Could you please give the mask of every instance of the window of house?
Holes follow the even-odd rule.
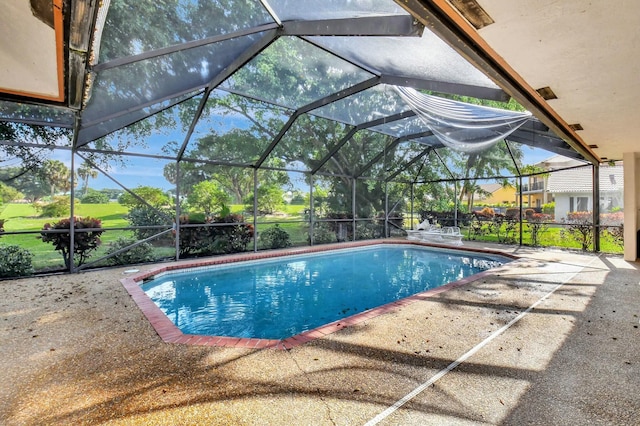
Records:
[[[587,197],[570,197],[569,202],[569,211],[572,212],[588,211],[588,202],[589,198]]]
[[[589,210],[588,205],[588,197],[577,197],[577,211],[587,211]]]
[[[569,212],[584,212],[589,211],[589,197],[569,197]]]

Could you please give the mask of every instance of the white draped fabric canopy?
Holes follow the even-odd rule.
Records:
[[[402,87],[395,88],[403,99],[421,119],[444,145],[457,151],[469,153],[479,152],[489,148],[516,130],[533,115],[529,112],[518,112],[470,104],[453,100],[427,95],[410,88]]]

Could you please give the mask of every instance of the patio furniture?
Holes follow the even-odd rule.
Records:
[[[420,224],[416,230],[406,230],[408,240],[457,245],[463,245],[462,238],[463,236],[459,227],[455,226],[441,227],[429,223],[428,220],[426,220]]]
[[[443,227],[441,233],[441,237],[444,243],[448,244],[459,245],[463,245],[462,239],[463,235],[462,235],[459,227],[455,226],[449,227]]]
[[[439,229],[436,225],[432,225],[429,220],[425,220],[418,225],[416,230],[406,230],[407,234],[407,239],[410,240],[421,241],[430,235],[434,235],[439,234]]]

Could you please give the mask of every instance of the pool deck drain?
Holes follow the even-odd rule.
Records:
[[[482,254],[494,254],[517,260],[516,256],[492,250],[469,249],[465,247],[425,243],[417,241],[397,240],[378,240],[325,245],[302,248],[295,248],[273,251],[245,253],[214,258],[177,262],[156,267],[138,274],[129,276],[120,280],[123,285],[164,342],[191,345],[230,347],[257,349],[269,348],[286,350],[328,335],[345,328],[356,325],[381,315],[393,312],[400,308],[421,300],[480,279],[492,271],[484,271],[451,283],[364,311],[284,339],[277,340],[268,339],[197,335],[183,333],[146,294],[139,285],[146,280],[168,271],[187,271],[191,269],[257,260],[269,259],[294,255],[317,253],[336,250],[363,247],[384,244],[392,244],[413,245]]]

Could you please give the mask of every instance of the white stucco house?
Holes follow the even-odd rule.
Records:
[[[555,201],[555,217],[557,221],[564,220],[569,212],[592,211],[594,203],[593,196],[592,173],[591,167],[586,167],[550,172],[548,179],[548,191],[552,194]],[[600,195],[600,213],[606,213],[614,209],[624,207],[623,191],[624,187],[622,163],[611,166],[601,166],[599,175]]]

